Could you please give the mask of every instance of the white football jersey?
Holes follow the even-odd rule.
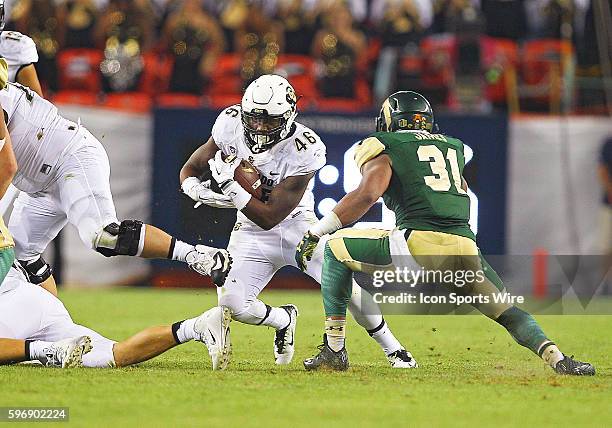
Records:
[[[225,155],[235,155],[252,163],[260,172],[263,191],[262,199],[265,201],[274,187],[287,177],[303,175],[317,171],[326,164],[326,147],[315,132],[300,123],[296,122],[289,136],[275,145],[271,149],[259,154],[253,154],[246,142],[246,138],[241,118],[241,105],[235,105],[225,109],[217,118],[212,129],[212,138]],[[314,212],[314,197],[312,193],[312,180],[296,209],[286,218],[291,218],[299,212],[309,211]],[[255,224],[239,211],[237,221],[258,228]]]
[[[59,115],[56,107],[50,102],[41,97],[32,90],[17,83],[8,83],[5,89],[0,90],[0,104],[4,112],[4,118],[7,124],[18,166],[18,170],[13,180],[13,184],[20,190],[30,193],[42,190],[54,177],[55,167],[62,155],[68,151],[72,144],[72,138],[64,142],[53,137],[55,132],[63,126],[71,126],[72,122],[67,121]]]
[[[8,65],[9,81],[16,82],[16,76],[20,69],[28,65],[38,62],[38,53],[34,41],[29,37],[18,32],[10,31],[5,31],[0,34],[0,55],[6,59]]]

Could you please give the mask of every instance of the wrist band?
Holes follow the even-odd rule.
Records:
[[[312,227],[310,228],[310,232],[314,235],[320,237],[327,234],[334,232],[339,229],[343,226],[340,220],[335,212],[331,211],[321,219]]]
[[[223,189],[224,194],[232,199],[235,206],[239,211],[243,209],[247,204],[250,200],[252,196],[243,188],[237,182],[232,180],[232,182],[225,185]]]

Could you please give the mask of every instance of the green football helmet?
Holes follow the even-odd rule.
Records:
[[[393,132],[401,130],[422,130],[431,132],[434,126],[434,118],[433,111],[430,104],[426,98],[417,92],[409,91],[398,91],[389,96],[383,103],[379,115],[376,119],[376,132]]]

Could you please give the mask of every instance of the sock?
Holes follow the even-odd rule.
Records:
[[[555,368],[556,364],[564,358],[563,354],[557,347],[553,341],[547,341],[539,347],[538,354],[547,364],[554,368]]]
[[[372,330],[368,330],[368,334],[379,344],[386,355],[388,355],[402,348],[401,344],[395,337],[391,331],[388,327],[384,319],[379,326]]]
[[[346,319],[332,319],[326,318],[325,323],[325,332],[327,339],[327,344],[335,353],[343,349],[345,345],[346,323]]]
[[[541,347],[541,343],[550,342],[535,320],[531,315],[517,307],[511,307],[502,313],[495,321],[505,327],[517,343],[529,349],[536,354]]]
[[[290,322],[290,316],[285,309],[276,307],[271,307],[265,304],[266,308],[266,315],[258,325],[262,325],[274,328],[278,330],[284,328],[288,326]]]
[[[26,343],[26,357],[30,360],[38,360],[44,363],[47,361],[46,351],[52,346],[53,342],[49,342],[37,340],[32,341],[28,340]]]
[[[193,318],[182,321],[177,322],[172,325],[172,332],[176,342],[180,344],[187,342],[195,338],[194,326],[197,318]]]
[[[173,238],[174,247],[172,248],[172,252],[171,259],[177,261],[185,262],[187,254],[196,248],[194,246]]]

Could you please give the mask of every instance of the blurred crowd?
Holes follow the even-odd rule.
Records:
[[[366,82],[370,90],[385,92],[407,83],[400,69],[409,67],[407,60],[424,38],[439,34],[457,35],[464,72],[470,74],[470,56],[479,56],[470,47],[470,41],[483,35],[517,41],[539,38],[570,40],[576,48],[578,64],[584,67],[597,66],[599,59],[597,49],[585,47],[596,45],[592,0],[253,0],[7,0],[7,28],[27,34],[35,40],[40,56],[39,73],[49,91],[58,91],[57,53],[65,49],[92,48],[104,52],[100,66],[103,92],[129,92],[138,87],[145,63],[141,57],[150,52],[170,58],[172,66],[168,92],[203,94],[210,88],[221,56],[232,52],[240,59],[239,74],[244,85],[261,74],[276,70],[279,55],[302,55],[313,58],[317,90],[322,97],[354,98],[360,78]]]

